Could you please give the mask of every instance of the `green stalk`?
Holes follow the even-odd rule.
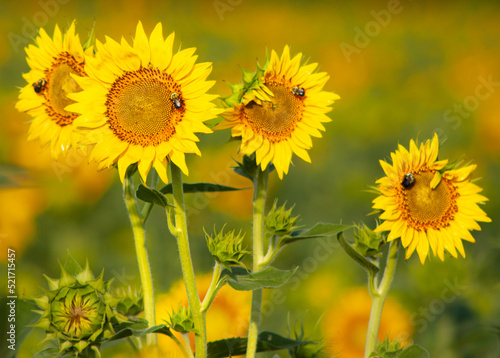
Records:
[[[376,345],[379,327],[384,303],[390,289],[396,266],[399,242],[391,241],[389,245],[389,250],[386,264],[382,278],[378,286],[376,282],[376,275],[371,274],[369,278],[369,290],[372,297],[372,304],[367,333],[364,357],[368,358],[374,350]]]
[[[217,262],[216,262],[214,267],[213,272],[211,283],[203,300],[201,304],[201,311],[205,313],[208,309],[211,303],[215,297],[217,292],[217,286],[222,270],[222,265]]]
[[[269,172],[267,168],[265,171],[258,170],[257,176],[254,179],[253,214],[253,273],[263,269],[265,265],[263,248],[264,244],[264,214],[267,191],[268,177]],[[257,346],[258,330],[260,321],[262,298],[262,289],[253,290],[252,297],[251,316],[248,331],[247,358],[251,358],[255,357]]]
[[[195,345],[196,349],[195,354],[197,358],[205,358],[207,354],[206,319],[205,314],[201,309],[201,303],[197,291],[195,277],[189,245],[183,187],[181,170],[175,164],[171,163],[171,169],[173,192],[174,207],[175,227],[175,234],[177,242],[182,271],[187,293],[189,304],[197,334],[195,334]]]
[[[132,227],[141,281],[142,289],[144,297],[144,305],[145,319],[147,320],[150,327],[156,325],[155,312],[154,295],[152,277],[148,258],[144,224],[140,216],[134,189],[133,180],[131,175],[126,175],[123,187],[123,193],[124,199],[128,212]],[[147,337],[147,345],[157,345],[157,338],[155,334],[149,334]]]

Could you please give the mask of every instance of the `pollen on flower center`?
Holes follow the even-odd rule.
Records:
[[[157,145],[166,141],[175,134],[175,125],[183,119],[184,107],[176,108],[172,99],[172,93],[180,93],[180,89],[171,76],[156,69],[143,68],[133,72],[127,72],[115,81],[107,97],[106,105],[107,109],[106,114],[110,128],[118,138],[129,143],[142,146]]]
[[[289,137],[295,128],[297,122],[301,121],[304,104],[303,99],[293,94],[292,90],[280,84],[273,84],[265,84],[274,94],[273,102],[265,102],[261,105],[251,102],[243,108],[244,113],[248,123],[252,127],[254,131],[263,132],[269,136],[269,140],[273,142],[278,142],[285,138]]]
[[[433,172],[421,172],[423,173],[414,174],[415,182],[410,188],[400,188],[403,192],[403,216],[406,216],[406,220],[415,228],[423,228],[429,226],[436,228],[445,227],[453,219],[453,215],[457,212],[457,208],[456,199],[458,195],[454,186],[446,180],[441,180],[440,184],[433,190],[430,184],[434,176]]]
[[[71,99],[67,97],[68,94],[81,91],[80,87],[77,83],[71,76],[72,73],[81,76],[86,76],[83,63],[78,62],[73,56],[66,52],[62,52],[55,60],[51,67],[45,71],[48,84],[48,91],[44,93],[47,101],[46,110],[49,116],[61,127],[72,124],[74,119],[79,115],[65,110],[65,107],[75,102]]]

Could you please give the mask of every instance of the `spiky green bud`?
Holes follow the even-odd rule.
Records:
[[[115,291],[115,295],[118,299],[118,302],[116,304],[116,310],[121,314],[125,316],[136,316],[143,312],[144,308],[144,303],[143,294],[141,290],[134,290],[129,286],[127,290],[123,289],[121,290]]]
[[[235,266],[243,266],[242,261],[245,255],[251,253],[242,247],[243,244],[244,234],[240,233],[236,234],[234,230],[224,234],[224,226],[220,231],[212,236],[205,232],[208,249],[217,262],[226,267]]]
[[[363,223],[360,225],[356,226],[355,235],[355,249],[362,255],[366,257],[373,257],[379,255],[383,250],[385,243],[382,233],[377,233],[372,230]]]
[[[99,277],[95,278],[87,262],[83,270],[73,258],[69,256],[65,267],[61,266],[61,274],[59,279],[52,279],[46,276],[49,288],[44,295],[33,300],[40,308],[41,318],[32,326],[41,328],[46,331],[46,340],[57,339],[59,344],[59,353],[64,354],[68,353],[77,355],[85,350],[96,350],[104,340],[114,334],[113,323],[117,324],[124,321],[115,311],[113,307],[116,299],[109,293],[110,281],[104,282],[102,272]]]
[[[267,231],[272,235],[280,237],[286,236],[290,235],[292,231],[298,228],[298,226],[296,226],[299,216],[292,217],[293,206],[287,210],[285,209],[286,203],[281,206],[282,207],[277,207],[277,201],[275,201],[271,209],[267,215],[265,221],[265,226]]]
[[[403,350],[401,347],[401,341],[397,339],[390,342],[388,336],[383,341],[378,343],[374,351],[370,355],[369,357],[392,358],[397,358]]]
[[[169,326],[174,330],[181,333],[196,332],[196,331],[192,315],[189,309],[182,306],[178,306],[180,307],[170,315],[170,322],[168,322]]]

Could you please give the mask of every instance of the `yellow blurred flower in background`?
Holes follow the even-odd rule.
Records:
[[[322,320],[322,330],[326,345],[326,352],[332,355],[339,356],[343,358],[357,358],[362,357],[364,353],[367,330],[371,309],[371,298],[366,287],[355,287],[344,291],[339,299],[331,303],[331,309],[326,312]],[[389,296],[385,303],[379,328],[378,340],[381,341],[387,337],[391,340],[398,338],[402,339],[402,347],[406,346],[410,344],[411,338],[413,331],[413,327],[410,323],[410,314],[396,301]]]
[[[50,145],[52,157],[57,159],[66,154],[73,141],[73,122],[78,115],[65,109],[67,105],[73,102],[68,96],[68,94],[80,91],[80,87],[71,75],[87,76],[84,69],[85,54],[90,55],[94,53],[91,46],[84,52],[78,34],[75,34],[75,20],[66,32],[63,36],[58,26],[55,26],[53,38],[49,37],[43,28],[39,30],[40,35],[36,38],[37,46],[30,45],[26,48],[27,58],[31,71],[23,76],[28,83],[25,87],[21,89],[16,107],[19,111],[27,112],[34,118],[31,124],[28,140],[38,139],[43,147]]]
[[[212,341],[226,338],[246,336],[246,331],[248,327],[248,320],[250,316],[251,292],[241,291],[236,291],[226,284],[218,293],[208,310],[206,315],[207,327],[207,338],[209,342]],[[165,294],[158,296],[156,300],[156,312],[159,322],[163,320],[168,322],[171,313],[181,305],[188,308],[188,301],[183,280],[179,280],[173,284],[169,292]],[[208,289],[212,278],[211,274],[199,275],[196,281],[199,294],[202,300]],[[159,336],[159,346],[163,352],[177,352],[181,354],[180,350],[171,338],[164,336]],[[194,351],[194,335],[190,334],[190,341]],[[180,334],[177,334],[178,339],[182,341]]]
[[[28,246],[35,233],[36,226],[35,219],[38,214],[45,209],[46,199],[44,190],[37,188],[6,188],[0,190],[0,250],[7,253],[7,247],[16,250],[16,256],[21,255],[23,250]],[[2,255],[0,261],[7,261],[7,255]]]

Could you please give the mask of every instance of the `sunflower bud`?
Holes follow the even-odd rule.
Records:
[[[77,264],[80,271],[76,275],[72,275],[61,265],[61,275],[59,279],[52,279],[46,276],[50,289],[41,297],[34,299],[35,303],[40,307],[41,319],[33,326],[45,329],[47,335],[45,340],[58,339],[60,347],[60,353],[80,353],[86,349],[96,350],[102,341],[114,334],[112,323],[118,323],[123,320],[111,309],[110,302],[115,304],[116,300],[109,292],[110,281],[104,282],[102,273],[96,280],[87,263],[83,270],[75,261],[72,266],[74,270]]]
[[[385,243],[382,234],[374,232],[370,229],[363,223],[361,226],[356,226],[355,237],[355,249],[362,255],[366,257],[373,257],[381,253],[384,247]]]
[[[127,291],[124,289],[115,292],[115,296],[119,299],[116,305],[116,310],[121,314],[128,317],[132,316],[136,316],[143,312],[144,308],[144,304],[143,295],[142,291],[138,290],[134,290],[129,286]]]
[[[374,351],[371,356],[378,357],[398,357],[402,351],[401,344],[401,340],[395,339],[397,340],[389,341],[389,337],[385,337],[384,341],[378,343]]]
[[[169,326],[174,330],[181,333],[196,332],[194,322],[191,313],[188,308],[182,307],[184,306],[179,306],[178,310],[174,312],[170,315],[170,319]]]
[[[298,220],[299,216],[292,217],[292,213],[293,207],[288,210],[285,210],[285,204],[278,208],[277,205],[277,201],[275,201],[265,220],[265,225],[268,232],[279,237],[287,236],[291,234],[292,231],[298,228],[295,224]]]
[[[213,237],[205,232],[206,240],[210,252],[217,262],[226,267],[238,265],[239,266],[243,265],[242,262],[244,256],[250,252],[242,248],[244,234],[240,233],[236,234],[234,230],[224,234],[224,228],[222,228],[219,233],[215,233]]]

